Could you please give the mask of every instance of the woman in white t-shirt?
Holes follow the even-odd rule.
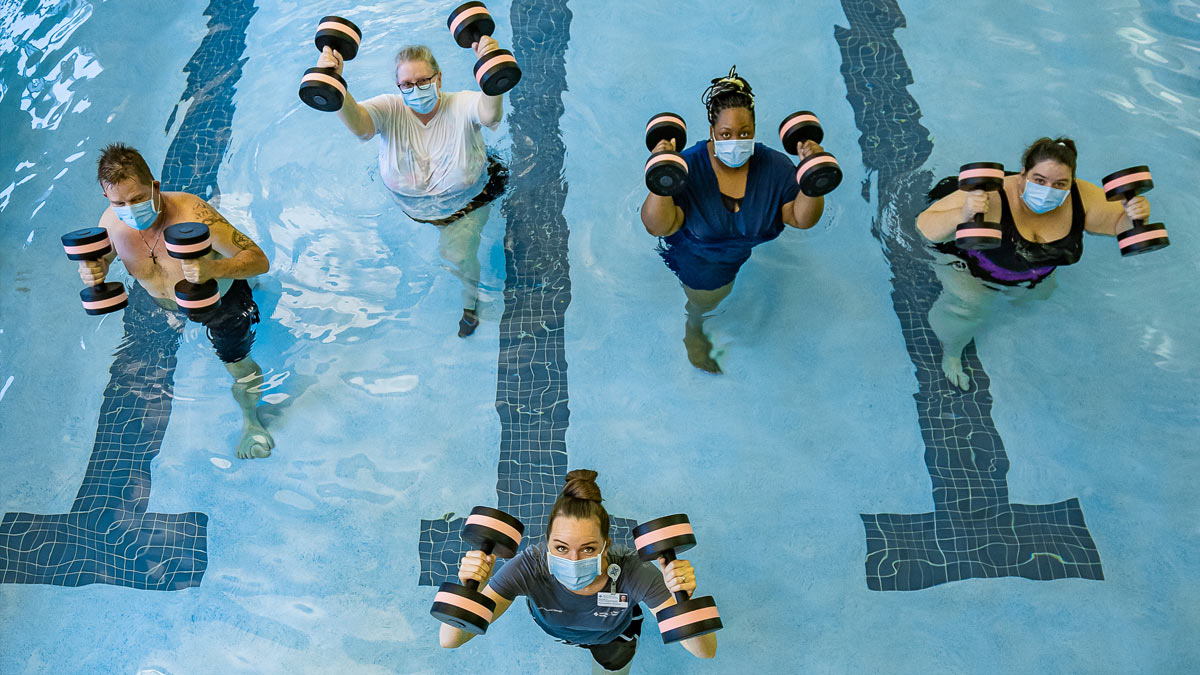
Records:
[[[337,117],[362,141],[380,135],[379,162],[381,177],[406,214],[415,221],[440,227],[439,252],[462,284],[463,315],[459,323],[459,337],[470,336],[479,323],[476,310],[480,269],[478,250],[481,231],[488,218],[491,201],[502,192],[508,175],[503,166],[488,156],[481,127],[496,128],[503,115],[502,98],[477,92],[442,92],[442,74],[430,49],[420,44],[401,48],[396,57],[396,82],[401,94],[384,94],[359,103],[348,91]],[[333,68],[340,74],[344,63],[340,54],[326,46],[317,67]],[[472,46],[479,56],[499,47],[493,38],[486,36]]]
[[[666,564],[661,571],[652,563],[644,562],[629,548],[613,547],[609,534],[609,517],[596,482],[596,471],[576,470],[568,473],[561,493],[550,511],[545,542],[526,547],[491,577],[495,554],[486,556],[480,551],[469,551],[461,561],[458,577],[463,584],[473,579],[496,605],[492,621],[497,621],[519,594],[526,596],[531,615],[544,632],[562,642],[590,649],[595,665],[592,673],[611,672],[628,673],[637,645],[642,619],[640,602],[656,613],[676,602],[671,592],[693,593],[697,585],[694,570],[688,561],[679,559]],[[717,641],[713,633],[680,641],[683,647],[699,658],[715,657]],[[442,647],[457,648],[475,636],[448,624],[441,624],[439,637]],[[625,602],[615,604],[604,602],[603,596],[624,596]]]

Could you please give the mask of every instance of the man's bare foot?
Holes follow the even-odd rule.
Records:
[[[969,377],[964,371],[962,365],[961,358],[943,355],[942,362],[942,368],[947,378],[953,385],[958,387],[964,391],[968,391],[972,385]]]
[[[257,418],[257,413],[255,413],[255,420],[244,425],[242,436],[237,446],[235,453],[238,459],[266,458],[270,456],[275,443],[270,434]]]
[[[687,352],[689,361],[697,368],[710,373],[718,374],[722,373],[718,364],[710,355],[713,345],[704,333],[701,327],[687,324],[685,333],[684,342]]]
[[[479,321],[476,310],[464,309],[462,317],[459,322],[458,337],[463,338],[470,336],[474,333],[479,323]]]

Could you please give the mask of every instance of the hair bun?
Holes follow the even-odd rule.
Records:
[[[561,494],[571,498],[598,502],[602,501],[601,492],[595,481],[598,475],[596,471],[585,469],[578,469],[570,472],[566,475],[565,482]]]

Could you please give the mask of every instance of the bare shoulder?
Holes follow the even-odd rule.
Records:
[[[187,214],[192,220],[206,224],[211,228],[222,225],[229,225],[228,221],[211,205],[205,200],[189,193],[175,193],[183,212]]]
[[[97,226],[105,229],[110,230],[121,222],[110,206],[105,208],[100,218]]]
[[[1095,204],[1108,201],[1102,189],[1098,186],[1085,180],[1077,179],[1076,184],[1082,199],[1085,205],[1091,204]]]

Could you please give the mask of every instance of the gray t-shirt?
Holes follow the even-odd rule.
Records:
[[[621,572],[616,585],[616,592],[627,595],[628,608],[598,607],[596,595],[578,595],[568,590],[551,575],[548,567],[545,544],[540,543],[528,547],[502,566],[489,581],[490,587],[505,599],[514,599],[519,595],[527,596],[531,613],[536,623],[547,633],[553,637],[582,645],[606,644],[614,640],[631,623],[634,606],[643,601],[650,610],[664,603],[671,597],[656,564],[641,561],[633,551],[625,547],[614,546],[609,553],[609,563],[620,565]],[[611,584],[606,583],[603,591],[608,592]]]

